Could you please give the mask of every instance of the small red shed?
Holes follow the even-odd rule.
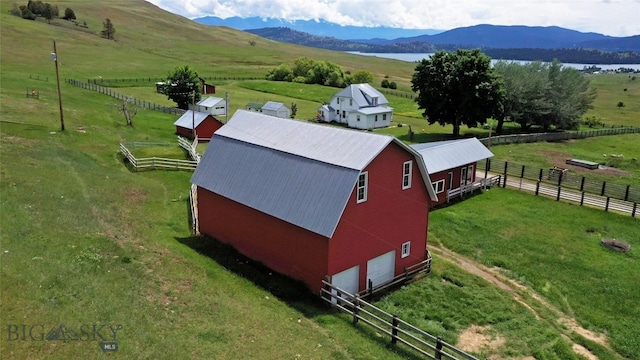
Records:
[[[468,139],[453,140],[434,142],[412,145],[410,146],[420,153],[429,172],[430,178],[438,200],[432,204],[435,206],[448,201],[450,199],[459,196],[467,191],[476,189],[481,187],[480,182],[476,181],[477,162],[494,156],[490,150],[476,138],[466,138]]]
[[[428,174],[418,153],[394,137],[269,116],[252,111],[238,110],[225,126],[219,129],[212,139],[191,180],[197,186],[198,212],[200,232],[232,245],[243,254],[261,262],[274,270],[303,281],[313,292],[320,292],[324,277],[329,275],[333,284],[351,293],[365,290],[370,282],[375,287],[402,273],[403,268],[423,262],[426,256],[428,213],[431,201],[436,199]]]
[[[213,137],[213,133],[222,127],[223,123],[218,120],[213,116],[209,114],[191,110],[187,110],[174,124],[176,127],[176,133],[181,136],[192,139],[194,138],[194,127],[195,129],[195,134],[202,139],[208,139]]]
[[[205,79],[203,78],[199,78],[199,79],[201,83],[201,93],[204,94],[215,94],[216,91],[215,86],[216,85],[208,84],[207,84]]]

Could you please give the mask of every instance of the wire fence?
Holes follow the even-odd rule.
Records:
[[[128,100],[138,106],[149,109],[177,115],[182,115],[186,111],[178,108],[159,105],[148,101],[140,100],[130,96],[122,94],[108,87],[100,85],[80,81],[73,79],[66,79],[66,82],[70,84],[81,88],[95,91],[115,98],[121,100]]]
[[[640,133],[640,127],[622,126],[612,126],[607,128],[576,131],[553,132],[505,135],[488,137],[479,139],[485,146],[519,143],[525,143],[551,141],[557,141],[575,139],[582,139],[591,137],[613,135]]]
[[[87,79],[87,83],[97,85],[101,85],[105,86],[123,84],[154,84],[157,82],[162,82],[166,81],[166,77],[145,77],[141,78],[113,78],[109,79],[103,78],[97,78]],[[264,77],[253,77],[231,76],[200,76],[200,78],[205,80],[220,81],[224,81],[231,80],[235,81],[250,80],[264,80]]]

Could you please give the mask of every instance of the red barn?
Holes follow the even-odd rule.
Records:
[[[176,133],[181,136],[192,139],[194,138],[194,128],[197,136],[202,139],[210,139],[215,131],[222,127],[223,124],[210,114],[191,110],[187,110],[174,124],[176,127]]]
[[[437,205],[446,202],[450,199],[465,193],[481,187],[482,183],[476,180],[477,161],[493,157],[493,153],[476,138],[470,138],[466,139],[434,142],[412,145],[411,147],[420,153],[429,172],[432,185],[438,199],[433,205]]]
[[[201,94],[215,94],[216,91],[215,86],[216,85],[208,84],[207,84],[205,79],[203,78],[199,78],[201,85]]]
[[[422,262],[426,256],[428,213],[431,201],[436,199],[428,174],[418,153],[394,137],[274,117],[239,109],[224,127],[216,132],[191,180],[197,187],[198,209],[200,232],[232,245],[243,254],[261,262],[274,270],[303,281],[312,291],[319,292],[325,275],[329,275],[334,285],[351,292],[364,291],[370,280],[374,287],[402,273],[403,268]]]

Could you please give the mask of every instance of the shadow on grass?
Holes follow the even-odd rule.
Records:
[[[257,286],[263,289],[303,314],[306,317],[312,319],[321,325],[326,322],[331,323],[335,320],[327,320],[326,315],[338,321],[350,322],[348,315],[340,316],[342,312],[333,308],[321,298],[319,294],[312,293],[304,283],[282,274],[275,272],[260,262],[251,259],[241,254],[231,245],[222,243],[207,236],[193,236],[182,238],[176,238],[177,241],[210,258],[229,271],[250,281]],[[382,336],[371,326],[359,325],[353,328],[371,341],[379,344],[383,347],[405,359],[419,359],[423,358],[405,346],[398,346],[391,343],[390,338]],[[348,332],[340,335],[349,336]]]
[[[252,282],[257,286],[267,291],[309,317],[325,314],[330,311],[329,305],[316,294],[311,292],[304,283],[282,274],[275,272],[262,263],[249,258],[238,252],[234,247],[207,236],[193,236],[185,238],[176,238],[179,242],[210,258],[226,269]]]

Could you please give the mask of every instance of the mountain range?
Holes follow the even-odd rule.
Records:
[[[195,18],[194,21],[208,25],[225,26],[252,33],[273,40],[334,50],[380,53],[422,53],[461,48],[480,48],[492,57],[509,55],[511,59],[548,61],[557,58],[564,62],[609,63],[640,63],[640,35],[625,37],[615,37],[591,32],[586,33],[559,27],[504,26],[483,24],[444,31],[431,29],[418,30],[381,27],[366,27],[342,26],[322,20],[304,20],[288,21],[280,19],[244,18],[235,17],[224,19],[216,17]]]

